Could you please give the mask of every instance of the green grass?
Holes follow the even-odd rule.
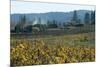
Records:
[[[31,43],[35,40],[41,40],[46,44],[51,46],[52,45],[61,45],[59,44],[64,45],[74,45],[72,46],[81,45],[85,45],[89,46],[87,45],[94,46],[95,44],[95,36],[94,32],[90,32],[88,33],[76,34],[66,35],[56,36],[48,35],[47,37],[47,35],[43,37],[42,35],[42,37],[40,36],[33,38],[28,38],[20,39],[12,38],[11,41],[11,46],[14,46],[13,42],[14,43],[15,42],[19,44],[21,41],[26,41],[26,40]]]

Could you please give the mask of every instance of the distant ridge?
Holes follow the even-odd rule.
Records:
[[[36,20],[38,20],[39,17],[41,19],[41,23],[46,24],[48,20],[49,21],[53,21],[54,20],[58,22],[56,23],[62,23],[70,21],[72,19],[74,11],[69,11],[71,12],[55,12],[41,13],[27,13],[23,14],[25,13],[21,14],[11,14],[11,24],[12,26],[18,23],[20,19],[20,16],[25,15],[28,21],[34,22],[34,18]],[[77,10],[78,19],[79,18],[82,22],[83,24],[84,20],[83,22],[85,14],[86,13],[90,13],[93,11],[87,10]]]

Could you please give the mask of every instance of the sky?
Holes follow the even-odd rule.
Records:
[[[41,13],[54,12],[67,12],[75,10],[95,10],[95,6],[85,5],[77,5],[73,4],[75,5],[69,4],[62,4],[54,3],[50,3],[36,2],[32,2],[18,1],[11,1],[11,14],[20,13]]]

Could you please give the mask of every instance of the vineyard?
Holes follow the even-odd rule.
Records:
[[[85,33],[81,34],[68,35],[58,36],[53,36],[39,37],[32,39],[17,39],[15,38],[11,39],[11,56],[10,60],[11,62],[11,66],[17,66],[26,65],[30,65],[47,64],[56,64],[69,63],[86,62],[91,62],[95,61],[95,46],[93,42],[95,40],[94,33]]]

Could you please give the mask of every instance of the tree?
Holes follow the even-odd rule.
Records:
[[[50,22],[51,21],[47,20],[47,27],[49,27]]]
[[[41,18],[39,18],[37,24],[40,30],[40,31],[44,31],[44,28],[42,24],[41,23]]]
[[[53,20],[53,27],[55,28],[59,27],[57,25],[57,21],[55,20]]]
[[[57,28],[58,27],[57,24],[56,20],[52,20],[54,21],[48,21],[47,24],[48,28]]]
[[[91,14],[91,24],[95,24],[95,11],[92,11]]]
[[[73,13],[72,21],[76,23],[77,23],[78,19],[77,12],[76,9]]]
[[[27,20],[25,15],[23,16],[21,16],[20,23],[20,27],[22,30],[23,32],[24,28],[25,23],[26,25],[26,20]]]
[[[21,29],[19,23],[15,26],[15,32],[17,33],[21,32]]]
[[[90,22],[90,17],[89,13],[86,13],[84,19],[85,24],[89,24]]]
[[[26,19],[25,14],[24,16],[20,16],[20,20],[19,23],[17,23],[15,27],[15,32],[17,33],[25,31],[24,30],[24,26],[26,22]]]
[[[41,18],[38,18],[38,20],[37,24],[41,24]]]
[[[81,19],[78,19],[77,22],[79,24],[81,24]]]

